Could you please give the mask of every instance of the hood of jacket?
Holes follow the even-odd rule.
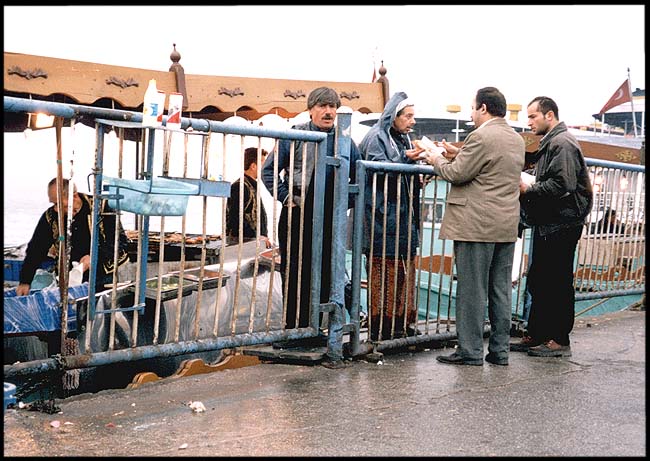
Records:
[[[364,137],[359,146],[362,156],[367,160],[367,149],[370,142],[375,140],[382,144],[388,157],[393,161],[400,161],[401,156],[399,151],[394,144],[390,142],[390,129],[396,117],[397,108],[401,102],[407,99],[407,94],[404,92],[397,92],[388,101],[380,117]]]

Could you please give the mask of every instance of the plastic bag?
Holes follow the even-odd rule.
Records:
[[[56,278],[53,273],[47,271],[41,268],[37,269],[31,284],[31,290],[39,290],[43,289],[57,286]]]
[[[68,285],[70,287],[81,285],[83,281],[83,265],[78,262],[72,262],[73,267],[71,271],[69,272]]]

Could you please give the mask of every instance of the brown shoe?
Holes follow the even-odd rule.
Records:
[[[510,351],[517,352],[527,352],[531,346],[532,347],[538,346],[542,344],[542,342],[533,338],[529,336],[524,336],[520,342],[510,343]]]
[[[569,345],[565,346],[559,344],[553,340],[549,340],[543,344],[528,349],[528,355],[532,356],[543,357],[571,357],[571,349]]]

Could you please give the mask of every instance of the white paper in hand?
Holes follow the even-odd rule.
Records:
[[[427,150],[420,155],[420,159],[424,159],[432,153],[437,154],[443,154],[447,151],[442,147],[437,145],[427,137],[424,135],[420,141],[421,146]]]
[[[522,171],[521,174],[521,180],[528,186],[532,186],[535,182],[535,176],[528,173]]]

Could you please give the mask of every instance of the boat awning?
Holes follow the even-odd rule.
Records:
[[[4,95],[135,111],[142,111],[144,94],[150,79],[155,79],[159,90],[168,94],[178,92],[184,95],[183,116],[222,121],[234,115],[240,116],[248,120],[255,120],[270,112],[289,119],[306,110],[306,99],[311,90],[321,86],[329,86],[339,93],[342,104],[362,113],[379,112],[383,111],[388,92],[388,82],[385,76],[385,67],[379,70],[384,72],[378,82],[343,82],[277,79],[187,74],[179,63],[180,55],[175,49],[171,56],[172,64],[169,71],[163,71],[110,65],[9,52],[4,52]],[[28,120],[26,114],[5,114],[5,131],[21,131],[26,128]]]

